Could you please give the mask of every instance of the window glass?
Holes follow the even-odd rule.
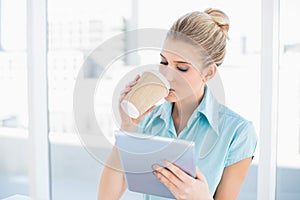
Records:
[[[300,14],[297,9],[300,5],[300,2],[295,0],[280,1],[280,55],[279,78],[279,86],[278,90],[279,94],[278,105],[278,127],[277,150],[277,188],[276,199],[281,200],[290,200],[299,199],[300,193],[298,185],[300,184],[300,105],[300,66],[297,61],[300,55],[300,37],[299,39],[300,30],[291,22],[300,17]]]
[[[28,195],[29,191],[28,162],[28,122],[27,89],[26,39],[26,1],[14,0],[1,0],[0,3],[0,91],[1,95],[0,102],[0,158],[1,162],[0,167],[0,199],[17,194]]]
[[[79,72],[84,63],[88,62],[89,66],[84,73],[83,84],[92,84],[97,83],[98,79],[97,74],[101,66],[96,60],[88,60],[89,55],[100,45],[106,40],[123,31],[129,16],[131,9],[131,1],[112,1],[106,2],[94,0],[81,1],[77,0],[50,0],[48,4],[48,60],[49,114],[50,131],[49,135],[51,148],[51,174],[52,198],[56,200],[72,199],[76,200],[89,199],[96,199],[99,180],[103,168],[103,164],[97,161],[89,151],[77,133],[73,115],[73,100],[74,86]],[[112,131],[112,121],[110,116],[104,110],[107,106],[101,104],[95,108],[101,124],[104,130]],[[85,115],[82,122],[86,128],[87,132],[82,134],[87,135],[91,128],[90,123],[91,115]],[[111,150],[98,144],[95,151],[108,153]],[[103,79],[108,84],[112,84],[109,75]],[[120,66],[124,66],[124,62],[120,61]],[[93,137],[93,134],[86,137]]]

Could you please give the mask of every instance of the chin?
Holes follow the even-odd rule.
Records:
[[[165,97],[164,99],[169,102],[176,102],[179,100],[177,98],[169,95],[170,96]]]

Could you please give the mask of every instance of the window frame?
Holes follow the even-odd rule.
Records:
[[[261,82],[260,119],[259,158],[257,184],[257,200],[272,200],[276,199],[276,179],[277,157],[277,141],[278,129],[277,124],[278,114],[278,95],[279,57],[279,16],[280,0],[264,0],[260,2],[262,7],[261,14],[262,12],[261,35]]]
[[[51,200],[50,157],[48,133],[49,128],[48,109],[47,62],[47,0],[27,0],[27,62],[28,72],[27,76],[28,84],[28,128],[29,150],[29,191],[31,199],[40,199]]]

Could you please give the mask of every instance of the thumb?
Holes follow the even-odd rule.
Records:
[[[196,179],[198,179],[202,181],[206,182],[206,178],[205,177],[202,173],[198,167],[196,169]]]
[[[156,107],[156,105],[154,105],[151,107],[138,118],[142,118],[150,112],[154,110]]]

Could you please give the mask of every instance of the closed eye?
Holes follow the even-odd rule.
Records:
[[[178,66],[176,67],[179,71],[184,72],[188,71],[188,68],[185,68],[183,67]],[[168,62],[164,61],[161,61],[160,64],[164,65],[168,65]]]
[[[165,62],[161,61],[160,64],[164,65],[168,65],[168,62]]]
[[[188,68],[177,67],[178,70],[184,72],[188,71]]]

